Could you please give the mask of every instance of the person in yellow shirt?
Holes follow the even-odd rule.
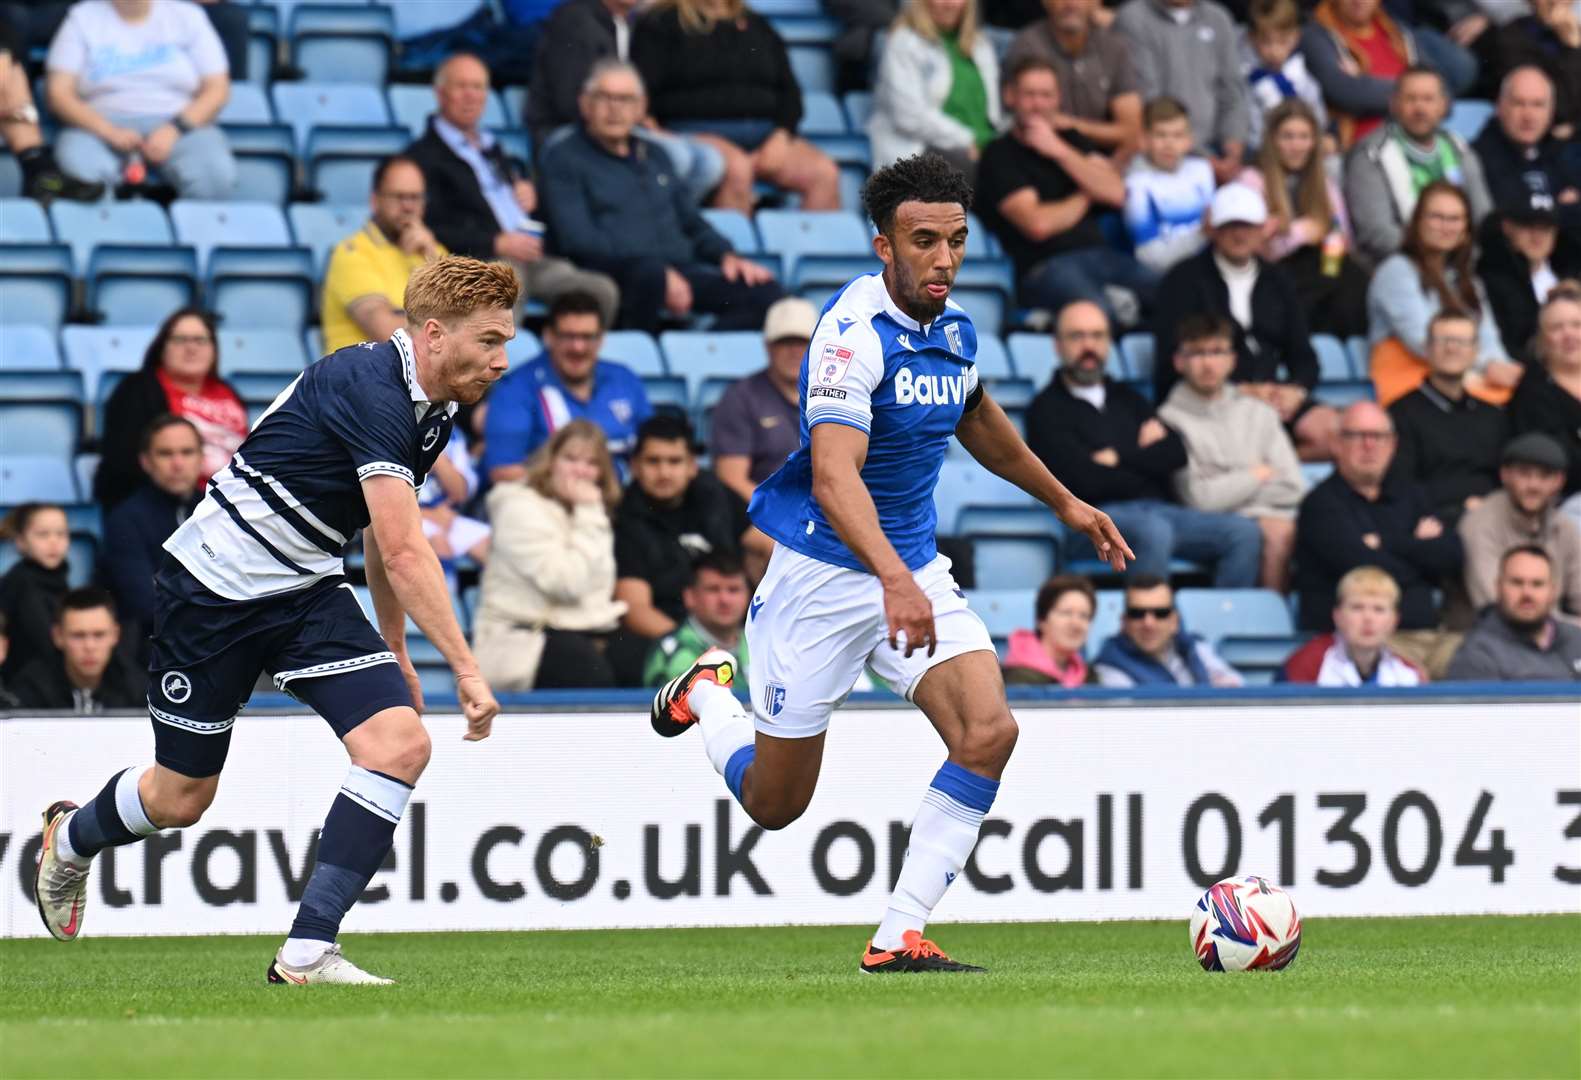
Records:
[[[394,156],[384,159],[375,170],[370,201],[371,218],[362,229],[335,245],[326,274],[322,302],[324,347],[328,353],[364,341],[384,341],[405,325],[404,298],[407,279],[413,270],[428,260],[449,254],[423,222],[426,199],[425,178],[417,165],[406,157]]]

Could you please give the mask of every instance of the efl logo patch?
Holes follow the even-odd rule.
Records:
[[[775,717],[782,712],[786,696],[786,690],[782,687],[771,685],[765,686],[763,705],[765,711],[769,717]]]
[[[817,366],[819,384],[827,386],[837,385],[845,378],[855,353],[850,349],[830,343],[823,347]]]

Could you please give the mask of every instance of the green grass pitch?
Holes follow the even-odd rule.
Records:
[[[867,928],[816,928],[348,936],[348,956],[401,982],[396,988],[284,988],[262,984],[277,939],[253,937],[0,942],[0,1077],[585,1076],[1366,1076],[1581,1076],[1581,916],[1307,920],[1301,956],[1282,974],[1210,975],[1198,970],[1187,943],[1186,922],[938,926],[933,934],[949,951],[994,969],[985,976],[866,977],[855,970]]]

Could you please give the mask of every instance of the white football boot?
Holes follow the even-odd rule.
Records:
[[[267,981],[272,984],[298,985],[323,984],[358,985],[395,985],[394,980],[376,976],[363,970],[343,956],[339,944],[331,944],[317,961],[305,967],[295,967],[285,964],[278,953],[267,973]]]

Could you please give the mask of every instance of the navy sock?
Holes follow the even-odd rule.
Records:
[[[412,791],[411,786],[384,774],[353,766],[332,806],[320,837],[316,863],[289,934],[291,938],[334,942],[343,919],[393,847],[393,833]]]
[[[72,815],[67,824],[67,841],[71,850],[85,861],[105,848],[132,844],[157,831],[144,810],[136,787],[144,769],[133,767],[121,771],[109,780],[100,793]]]

